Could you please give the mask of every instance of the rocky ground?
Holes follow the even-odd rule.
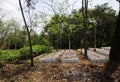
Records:
[[[64,53],[58,56],[60,57],[57,58],[57,62],[47,63],[39,62],[39,57],[35,58],[35,65],[34,67],[30,67],[28,62],[27,61],[22,64],[7,64],[1,68],[0,69],[0,82],[120,82],[120,66],[113,64],[113,66],[108,66],[103,63],[92,63],[85,58],[80,52],[76,51],[75,51],[79,59],[79,62],[73,63],[62,63],[60,62],[60,58],[62,57]]]

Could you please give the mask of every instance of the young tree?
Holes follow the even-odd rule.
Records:
[[[14,35],[13,39],[14,37],[14,48],[17,49],[17,32],[19,28],[19,26],[17,22],[13,19],[12,18],[9,22],[9,26],[12,30],[13,28]]]
[[[88,46],[87,43],[88,45],[87,40],[87,34],[88,20],[88,0],[82,0],[82,7],[83,19],[84,33],[84,53],[87,58],[87,50]]]
[[[31,41],[31,37],[30,33],[31,31],[28,26],[27,23],[24,13],[21,2],[21,0],[19,0],[19,4],[21,11],[24,22],[25,26],[27,30],[27,33],[29,41],[30,52],[31,60],[31,64],[32,68],[34,65],[33,56],[32,45]],[[27,6],[30,7],[31,5],[31,0],[26,0],[27,2]]]
[[[71,12],[68,11],[72,11],[73,8],[77,0],[73,2],[75,3],[71,4],[73,5],[71,6],[68,0],[59,0],[61,1],[57,0],[42,0],[42,4],[45,4],[47,6],[45,7],[49,9],[47,10],[51,10],[49,11],[53,13],[53,16],[55,16],[59,14],[59,16],[62,16],[67,14]],[[62,31],[62,27],[63,25],[60,18],[59,20],[55,20],[57,21],[56,24],[57,29],[58,29],[57,35],[56,39],[57,37],[56,43],[57,49],[56,47],[57,50],[62,47],[62,43],[61,38],[62,40],[62,34],[61,36],[62,32],[61,34]]]
[[[6,40],[9,33],[9,32],[13,30],[13,28],[11,28],[12,23],[11,25],[10,21],[6,22],[3,22],[1,19],[0,21],[0,44],[2,48],[3,49],[7,48]]]
[[[6,40],[4,40],[6,35],[7,35],[8,30],[6,29],[9,29],[4,26],[4,23],[1,19],[0,21],[0,48],[1,46],[3,50],[4,49],[5,41]]]

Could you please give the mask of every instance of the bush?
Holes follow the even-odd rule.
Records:
[[[11,61],[20,59],[24,60],[25,59],[29,59],[30,57],[30,51],[29,47],[24,47],[18,50],[8,50],[2,51],[1,49],[0,54],[0,60],[2,60]],[[52,48],[47,46],[41,45],[33,45],[32,47],[33,51],[33,55],[34,57],[44,53],[48,52],[52,50]]]
[[[33,45],[32,47],[33,51],[33,55],[34,57],[47,52],[51,51],[53,49],[51,47],[42,45]],[[26,59],[30,58],[30,51],[29,47],[26,47],[22,48],[19,50],[21,59],[25,59],[28,58]]]
[[[12,61],[19,58],[19,52],[16,50],[7,50],[5,51],[1,51],[2,55],[0,55],[0,60],[3,60]]]

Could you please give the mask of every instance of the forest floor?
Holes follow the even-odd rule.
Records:
[[[7,64],[1,68],[0,69],[0,82],[120,82],[120,66],[118,66],[114,64],[111,67],[106,65],[103,63],[92,63],[89,61],[81,54],[77,51],[75,51],[79,59],[79,62],[75,63],[61,63],[60,61],[61,55],[57,58],[57,62],[47,63],[45,63],[39,62],[39,58],[42,56],[35,58],[35,65],[34,67],[30,67],[29,62],[27,61],[21,64]]]

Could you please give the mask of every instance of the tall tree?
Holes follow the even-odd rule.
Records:
[[[74,3],[72,4],[72,6],[70,5],[69,0],[60,0],[60,1],[59,0],[43,0],[42,4],[45,4],[47,9],[48,8],[48,10],[50,10],[50,12],[53,12],[53,14],[55,16],[59,14],[59,15],[64,15],[69,13],[70,9],[73,9],[74,6],[76,2],[75,0]],[[57,35],[59,36],[56,37],[58,39],[56,41],[57,48],[56,48],[57,50],[62,47],[62,44],[61,45],[62,42],[61,39],[62,39],[62,35],[61,35],[62,27],[63,25],[62,26],[61,19],[57,20],[57,22],[56,22],[56,27],[58,28],[58,32],[57,32],[58,33]],[[41,0],[42,1],[42,0]],[[63,5],[64,5],[64,6]],[[72,7],[72,8],[71,7]],[[57,17],[56,17],[57,18]]]
[[[81,15],[79,11],[76,11],[72,12],[69,16],[63,15],[61,15],[57,14],[59,15],[54,15],[49,22],[44,28],[45,31],[48,32],[48,36],[50,37],[50,41],[53,45],[55,47],[57,46],[55,45],[57,42],[56,43],[57,39],[58,35],[57,35],[59,31],[57,27],[58,22],[61,23],[60,26],[61,34],[60,34],[62,37],[58,39],[61,39],[61,44],[62,44],[61,48],[70,48],[68,49],[75,48],[80,48],[80,44],[81,36],[79,36],[82,31],[83,23],[82,18],[83,20],[82,13]]]
[[[119,46],[120,38],[120,12],[119,10],[118,19],[117,17],[116,27],[113,40],[111,47],[110,54],[109,53],[110,58],[109,61],[112,62],[120,62],[120,44]]]
[[[88,35],[90,47],[93,47],[93,45],[97,47],[108,46],[112,45],[111,44],[112,39],[110,38],[113,38],[114,30],[115,32],[116,20],[116,14],[115,10],[113,10],[110,6],[109,8],[108,3],[103,3],[105,4],[95,6],[94,9],[90,10],[89,11],[89,21],[88,25],[91,25],[92,27],[91,31],[90,29],[89,31],[89,35]],[[94,41],[96,44],[96,46],[93,42],[94,39]],[[95,39],[96,36],[96,41]]]
[[[88,46],[87,43],[88,45],[87,40],[87,34],[88,20],[88,0],[82,0],[82,7],[83,19],[84,33],[84,53],[87,58],[87,50]]]
[[[24,22],[25,26],[27,30],[27,33],[29,41],[30,52],[31,60],[31,66],[33,67],[34,66],[33,55],[32,46],[31,39],[31,35],[30,34],[31,30],[29,30],[29,28],[27,24],[26,20],[22,6],[21,1],[22,0],[19,0],[19,4],[21,11]],[[31,4],[31,0],[27,0],[27,6],[30,6]]]
[[[14,48],[17,49],[17,39],[16,41],[17,37],[16,34],[17,36],[17,31],[19,27],[17,26],[19,26],[17,22],[13,19],[11,21],[10,19],[9,26],[10,27],[14,30],[14,38],[13,36],[14,40]]]

